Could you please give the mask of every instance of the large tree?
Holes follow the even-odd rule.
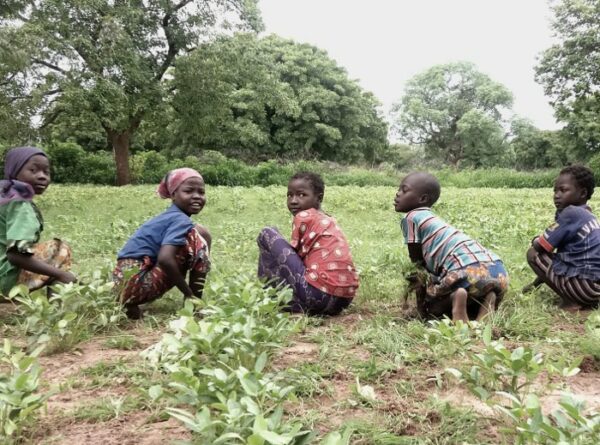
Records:
[[[472,63],[462,62],[435,66],[411,78],[406,84],[404,96],[393,106],[392,115],[395,129],[401,138],[411,143],[424,146],[426,153],[430,156],[439,158],[452,165],[457,166],[464,161],[476,166],[492,164],[502,157],[505,146],[502,125],[502,113],[512,106],[512,95],[508,89],[477,70]]]
[[[36,112],[43,117],[43,125],[50,125],[62,112],[74,116],[92,116],[97,125],[102,127],[114,151],[118,185],[130,183],[128,159],[132,137],[147,114],[162,104],[168,93],[166,78],[178,55],[191,50],[221,29],[259,29],[261,25],[256,0],[43,0],[23,1],[9,0],[1,9],[0,23],[2,27],[1,46],[21,55],[15,64],[4,70],[8,79],[16,73],[24,79],[25,94],[20,94],[24,98],[37,98]]]
[[[555,110],[556,117],[567,124],[566,133],[571,135],[579,148],[579,153],[585,157],[600,150],[600,2],[596,0],[563,0],[553,6],[554,18],[552,25],[557,42],[544,52],[536,69],[536,80],[542,84]]]
[[[190,57],[180,60],[174,73],[175,98],[173,103],[179,119],[177,132],[185,146],[216,149],[230,155],[239,155],[249,159],[272,158],[314,158],[347,162],[362,159],[372,161],[377,153],[387,148],[387,125],[379,113],[378,104],[373,95],[365,91],[323,51],[311,45],[298,43],[275,36],[260,38],[250,35],[239,34],[231,38],[223,38],[200,47]]]

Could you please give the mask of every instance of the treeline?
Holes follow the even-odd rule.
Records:
[[[384,116],[377,100],[321,49],[272,35],[259,37],[262,26],[257,0],[207,0],[200,9],[191,2],[143,2],[134,7],[127,2],[97,1],[93,2],[36,0],[32,2],[8,0],[0,8],[0,144],[5,146],[37,143],[55,152],[56,178],[60,181],[124,184],[154,181],[157,169],[145,169],[139,165],[195,163],[216,151],[224,156],[223,171],[237,161],[240,178],[272,158],[283,164],[305,160],[374,167],[389,170],[498,167],[525,170],[556,168],[572,162],[591,162],[600,150],[600,56],[600,8],[596,0],[563,0],[555,4],[553,28],[558,42],[542,54],[535,72],[564,127],[557,131],[540,131],[528,119],[512,113],[513,93],[466,61],[433,66],[409,80],[389,116]],[[227,179],[236,184],[261,183],[257,180]],[[392,144],[387,140],[390,132],[403,143]],[[70,166],[86,164],[85,175]],[[202,164],[203,172],[214,166]]]
[[[383,163],[377,167],[371,168],[356,166],[342,165],[333,162],[300,160],[283,163],[272,160],[249,164],[238,159],[227,157],[216,151],[207,150],[200,156],[190,156],[183,158],[169,158],[163,154],[155,151],[139,152],[129,158],[133,184],[157,184],[169,170],[184,166],[194,168],[201,172],[207,184],[214,186],[266,186],[273,185],[286,186],[291,175],[298,171],[315,171],[324,177],[328,185],[336,186],[375,186],[398,187],[400,180],[412,168],[398,169],[389,163]],[[113,185],[115,181],[115,172],[111,167],[113,160],[109,152],[99,152],[91,153],[74,143],[57,143],[44,148],[51,159],[52,178],[53,182],[65,184],[84,184]],[[505,168],[457,169],[451,168],[432,168],[444,186],[451,186],[461,188],[478,187],[501,188],[539,188],[552,187],[554,180],[558,174],[559,169],[550,169],[530,171],[519,171]],[[594,163],[596,173],[600,178],[600,163]],[[8,147],[0,146],[0,157]]]

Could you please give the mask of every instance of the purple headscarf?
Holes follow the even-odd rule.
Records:
[[[31,147],[30,146],[13,148],[7,152],[5,157],[4,176],[4,180],[0,180],[0,206],[12,201],[31,201],[35,193],[31,185],[15,179],[22,168],[32,156],[39,155],[47,157],[46,153],[42,150],[36,147]]]

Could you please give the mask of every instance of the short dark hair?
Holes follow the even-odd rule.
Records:
[[[577,186],[581,188],[585,188],[587,192],[586,200],[590,200],[594,192],[595,184],[595,179],[592,170],[585,166],[581,164],[575,164],[563,168],[558,175],[571,175],[574,179]]]
[[[316,173],[312,172],[305,171],[301,171],[294,174],[290,179],[290,181],[301,179],[305,180],[310,183],[312,189],[316,195],[321,195],[323,198],[325,187],[324,182],[320,175]]]
[[[439,182],[437,178],[433,175],[427,172],[421,171],[417,171],[409,174],[408,176],[414,175],[418,177],[419,181],[418,186],[420,193],[426,194],[428,197],[428,206],[432,206],[436,203],[440,196],[441,192],[441,187]]]

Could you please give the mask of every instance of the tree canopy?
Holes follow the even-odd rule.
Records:
[[[600,150],[600,3],[596,0],[563,0],[554,6],[554,18],[552,26],[558,42],[544,52],[536,69],[536,80],[543,85],[545,92],[550,98],[558,119],[567,123],[566,132],[575,140],[580,152],[584,157]]]
[[[246,34],[239,34],[231,38],[224,38],[202,45],[189,57],[180,60],[174,73],[174,84],[176,92],[173,103],[177,116],[177,132],[181,137],[181,142],[191,148],[208,148],[249,159],[276,157],[286,159],[311,158],[342,161],[373,160],[376,153],[387,148],[387,125],[379,114],[378,103],[372,94],[362,90],[356,81],[349,79],[347,73],[321,50],[308,44],[301,44],[272,35],[264,38]]]
[[[190,51],[217,31],[224,29],[260,29],[261,24],[255,0],[43,0],[23,1],[11,0],[2,5],[0,48],[15,54],[9,61],[3,58],[0,85],[9,82],[15,91],[4,93],[9,103],[28,100],[34,111],[43,117],[42,127],[50,125],[64,112],[72,116],[91,116],[104,131],[114,150],[118,185],[130,182],[128,159],[131,138],[149,112],[162,104],[170,92],[167,87],[168,72],[180,53]]]
[[[502,157],[505,148],[501,114],[512,106],[512,95],[508,89],[477,70],[473,63],[463,62],[433,66],[422,73],[415,76],[407,82],[404,95],[392,110],[392,117],[395,129],[401,138],[411,143],[424,146],[427,154],[455,166],[463,162],[478,166],[486,163],[492,164]]]

